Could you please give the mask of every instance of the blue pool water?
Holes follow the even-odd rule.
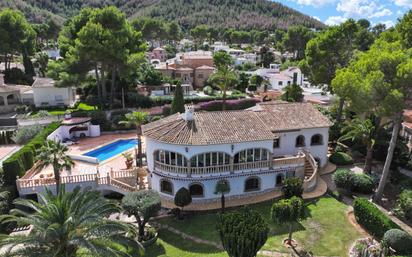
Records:
[[[138,142],[136,139],[122,139],[111,143],[98,148],[89,152],[82,154],[85,156],[94,157],[98,159],[100,163],[101,162],[119,154],[136,146],[137,146]]]

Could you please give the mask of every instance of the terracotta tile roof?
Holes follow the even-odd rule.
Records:
[[[227,111],[225,112],[195,112],[193,121],[185,121],[180,114],[176,114],[143,126],[143,135],[150,138],[167,143],[189,145],[201,145],[214,144],[233,143],[253,141],[271,140],[277,138],[277,135],[273,134],[262,122],[259,118],[257,113],[246,111]]]
[[[267,102],[259,104],[261,108],[259,116],[266,126],[270,127],[271,131],[279,131],[300,129],[311,128],[330,127],[332,124],[330,120],[320,112],[310,103],[294,103],[272,102]]]
[[[216,68],[207,65],[204,65],[197,67],[196,70],[213,70]]]
[[[143,135],[150,138],[163,142],[174,144],[193,145],[222,144],[245,142],[268,140],[276,139],[279,136],[275,133],[280,131],[301,129],[327,127],[331,126],[331,122],[315,108],[312,104],[306,103],[298,103],[266,102],[248,110],[238,111],[195,112],[193,121],[185,121],[180,114],[175,114],[143,126]]]

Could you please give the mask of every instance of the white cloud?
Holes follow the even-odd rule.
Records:
[[[340,16],[332,16],[328,18],[325,22],[326,25],[331,25],[329,26],[337,25],[346,21],[347,19],[347,18]]]
[[[334,3],[337,1],[335,0],[291,0],[301,5],[310,6],[319,7]]]
[[[386,9],[382,9],[381,11],[376,12],[373,14],[368,17],[370,18],[376,18],[380,17],[389,16],[393,14],[391,10],[384,8]]]
[[[395,25],[393,21],[391,20],[386,20],[388,21],[384,21],[378,22],[384,24],[385,24],[386,28],[389,28],[394,26]]]
[[[412,0],[393,0],[393,1],[397,6],[404,7],[412,8]]]
[[[340,0],[336,8],[337,11],[342,12],[344,17],[351,18],[371,18],[382,17],[392,15],[392,11],[388,9],[383,5],[377,4],[376,1],[370,0]]]

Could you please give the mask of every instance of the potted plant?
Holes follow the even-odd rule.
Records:
[[[129,152],[124,152],[126,153],[122,153],[122,155],[125,159],[126,168],[129,169],[131,169],[133,164],[133,158],[131,153]]]

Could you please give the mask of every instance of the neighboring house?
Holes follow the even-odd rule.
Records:
[[[138,85],[137,90],[140,95],[151,96],[169,96],[174,94],[174,89],[177,85],[172,85],[168,83],[158,86],[148,86]],[[188,84],[182,84],[182,90],[184,95],[191,95],[193,92],[193,88]]]
[[[412,149],[412,110],[404,110],[403,117],[402,127],[400,132],[400,136],[402,137],[404,141],[407,145],[410,152]]]
[[[219,199],[219,195],[214,194],[216,183],[223,180],[230,185],[231,191],[225,195],[229,198],[253,197],[280,189],[284,179],[290,177],[301,177],[304,181],[304,191],[312,191],[316,186],[319,175],[318,168],[327,165],[328,138],[331,122],[313,106],[307,103],[289,103],[267,102],[247,110],[235,111],[195,112],[193,106],[185,106],[186,110],[183,114],[175,114],[143,126],[142,130],[145,140],[148,175],[151,188],[159,192],[163,200],[171,201],[178,190],[183,187],[188,188],[193,198],[194,203]]]
[[[74,87],[56,87],[54,79],[48,78],[36,78],[32,86],[34,102],[35,107],[63,106],[72,106],[76,101],[76,92]]]
[[[148,59],[152,64],[154,60],[158,60],[158,61],[162,62],[166,61],[167,57],[167,55],[166,50],[160,47],[156,47],[158,48],[154,48],[151,52],[148,52],[147,55]]]
[[[3,75],[0,75],[0,113],[4,113],[13,112],[17,105],[24,104],[28,105],[33,104],[33,96],[32,91],[30,86],[20,85],[7,85],[4,83],[4,79]]]
[[[263,68],[257,70],[252,73],[258,75],[262,77],[266,80],[270,82],[271,89],[276,90],[281,90],[285,87],[292,84],[296,84],[300,86],[304,86],[304,76],[299,68],[295,67],[290,67],[285,70],[280,71],[278,64],[271,64],[269,69]]]
[[[159,71],[163,74],[171,77],[180,80],[182,84],[187,84],[195,88],[199,88],[203,87],[205,82],[214,71],[212,53],[207,51],[197,51],[191,52],[178,54],[175,58],[169,60],[156,66],[155,69]]]

